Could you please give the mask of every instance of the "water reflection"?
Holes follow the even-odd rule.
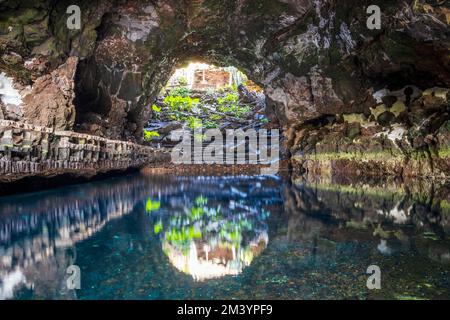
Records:
[[[112,179],[110,183],[94,183],[89,185],[70,187],[59,190],[0,199],[0,299],[8,299],[13,297],[14,289],[22,285],[31,290],[35,290],[44,298],[52,298],[52,290],[61,292],[60,297],[73,298],[73,292],[68,291],[65,286],[66,268],[74,262],[75,251],[74,245],[83,240],[87,239],[100,230],[109,222],[131,212],[136,204],[147,195],[146,181],[139,179]]]
[[[39,193],[0,199],[0,299],[164,299],[295,298],[450,298],[450,206],[448,186],[415,183],[407,186],[391,184],[380,185],[290,182],[274,177],[183,177],[130,175],[126,177]],[[383,291],[368,291],[365,285],[367,265],[379,264],[383,271]],[[73,264],[79,265],[82,272],[82,289],[77,291],[66,289],[66,268]]]
[[[267,231],[268,227],[266,221],[270,213],[261,208],[255,207],[246,202],[246,195],[241,199],[222,201],[218,199],[210,199],[200,195],[188,206],[175,210],[169,215],[154,215],[157,222],[153,226],[154,234],[160,234],[163,251],[167,256],[172,264],[179,270],[192,276],[195,280],[200,281],[216,278],[228,275],[237,275],[242,272],[243,268],[250,265],[254,258],[260,254],[267,246],[269,240]],[[146,207],[148,212],[152,211],[154,201],[149,200]]]

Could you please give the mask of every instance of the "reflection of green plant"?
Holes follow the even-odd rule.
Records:
[[[158,137],[160,136],[158,132],[154,131],[144,130],[144,139],[149,142],[152,141],[154,137]]]
[[[163,229],[163,226],[162,221],[160,221],[154,225],[154,232],[155,234],[159,234]]]
[[[219,246],[223,248],[235,248],[241,244],[244,239],[254,239],[254,232],[261,229],[264,221],[268,216],[267,212],[263,211],[255,215],[251,212],[235,212],[231,211],[224,215],[222,207],[220,205],[216,207],[208,205],[210,201],[205,197],[201,195],[193,200],[192,206],[170,216],[166,217],[167,221],[163,224],[161,220],[157,221],[153,228],[155,233],[161,235],[165,241],[183,251],[189,250],[192,240],[201,239],[208,242],[211,246]]]
[[[435,233],[431,232],[424,232],[422,235],[422,236],[424,239],[436,241],[440,239],[439,238]]]
[[[426,300],[425,298],[419,297],[414,296],[406,294],[396,294],[395,297],[395,299],[400,300]]]
[[[149,213],[154,212],[152,211],[157,211],[159,210],[161,205],[159,201],[154,201],[150,198],[148,198],[146,204],[146,212]]]
[[[168,241],[175,245],[178,245],[183,247],[189,244],[192,240],[197,239],[201,239],[202,235],[200,231],[196,230],[197,229],[193,226],[188,226],[190,227],[183,227],[180,229],[173,227],[165,233],[165,236],[167,240]]]
[[[205,212],[203,208],[195,207],[194,207],[191,209],[190,216],[193,220],[197,220],[201,218]]]
[[[280,284],[284,284],[288,282],[289,280],[289,278],[288,277],[284,275],[279,275],[281,276],[276,276],[270,279],[269,282],[271,283]]]
[[[203,206],[207,204],[208,203],[208,199],[204,197],[202,195],[200,196],[195,199],[195,204],[198,206]]]

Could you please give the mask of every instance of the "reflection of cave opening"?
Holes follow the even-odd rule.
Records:
[[[151,107],[152,116],[144,131],[144,141],[152,145],[172,146],[168,137],[170,132],[177,129],[194,130],[199,128],[224,130],[229,129],[258,129],[268,126],[270,121],[266,116],[266,105],[265,96],[262,89],[237,68],[232,66],[223,67],[201,62],[189,62],[174,71],[172,75],[160,93],[157,100]]]
[[[155,198],[149,198],[146,203],[146,211],[150,216],[153,232],[161,242],[162,250],[167,257],[169,262],[178,270],[193,277],[197,281],[201,281],[229,276],[239,275],[247,267],[267,248],[269,242],[268,221],[271,213],[267,204],[274,200],[263,191],[265,184],[260,180],[262,184],[257,188],[247,185],[240,185],[240,193],[236,193],[236,188],[231,186],[228,181],[219,187],[215,184],[216,179],[212,177],[195,186],[191,180],[179,179],[180,186],[187,182],[191,186],[190,190],[186,193],[168,203],[164,197]],[[257,194],[262,197],[256,203],[247,199],[246,194]],[[222,196],[215,196],[216,192],[222,195],[231,194],[232,200],[225,200]]]

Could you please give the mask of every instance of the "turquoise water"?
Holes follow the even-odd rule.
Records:
[[[415,200],[411,195],[395,194],[353,193],[335,186],[321,187],[292,183],[276,177],[153,177],[136,174],[119,178],[20,196],[0,198],[0,299],[441,299],[450,298],[450,269],[449,215]],[[377,265],[381,270],[380,290],[369,290],[366,285],[368,277],[367,267]],[[67,267],[77,265],[80,272],[80,289],[74,290],[67,286]]]

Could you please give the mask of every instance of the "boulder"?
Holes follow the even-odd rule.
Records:
[[[394,120],[395,119],[395,115],[391,112],[389,111],[385,111],[378,116],[377,120],[379,124],[383,126],[387,126],[391,124]]]

